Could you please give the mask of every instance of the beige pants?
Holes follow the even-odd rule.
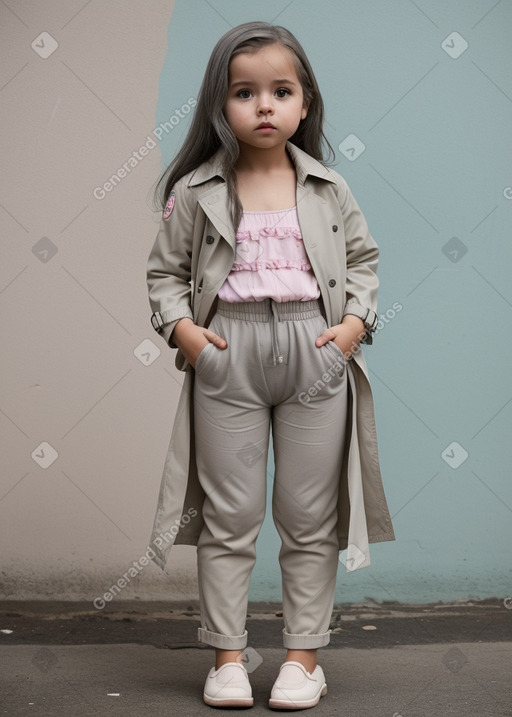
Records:
[[[262,302],[232,303],[220,301],[209,328],[225,338],[229,348],[222,350],[209,343],[197,358],[194,395],[196,457],[199,479],[206,494],[203,510],[205,523],[197,547],[201,623],[198,640],[221,649],[243,649],[247,643],[246,619],[249,583],[256,556],[255,543],[265,515],[267,455],[271,428],[275,461],[273,492],[273,518],[282,542],[279,557],[282,575],[284,647],[300,649],[315,648],[327,645],[338,563],[337,518],[338,487],[344,448],[347,407],[347,378],[343,353],[332,341],[318,349],[313,342],[327,327],[317,301],[277,303],[269,299]]]

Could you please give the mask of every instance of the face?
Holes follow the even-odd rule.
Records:
[[[224,107],[224,114],[228,123],[238,140],[241,150],[245,147],[264,149],[270,149],[283,145],[295,133],[301,120],[307,116],[307,109],[291,51],[282,45],[276,43],[262,48],[254,52],[245,52],[234,57],[230,62],[228,94]]]

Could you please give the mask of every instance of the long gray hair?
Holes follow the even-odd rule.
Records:
[[[243,24],[233,28],[220,38],[211,54],[200,90],[194,116],[183,145],[158,182],[155,191],[155,199],[163,207],[175,183],[186,174],[195,169],[208,159],[222,146],[225,150],[225,163],[223,168],[226,176],[229,197],[231,201],[233,225],[238,226],[242,213],[242,207],[236,191],[234,166],[239,155],[238,143],[224,116],[223,109],[228,91],[229,63],[235,55],[245,52],[253,52],[277,42],[291,50],[305,101],[308,105],[307,117],[302,120],[290,141],[319,161],[330,162],[334,159],[334,152],[323,132],[324,107],[317,82],[304,50],[293,34],[283,27],[257,21]],[[324,160],[324,145],[327,149],[327,156]]]

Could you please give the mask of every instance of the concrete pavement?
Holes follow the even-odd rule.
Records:
[[[99,612],[82,603],[3,603],[0,610],[0,714],[8,716],[67,717],[122,715],[173,716],[194,717],[219,714],[273,715],[267,705],[269,692],[285,653],[280,645],[282,623],[277,606],[265,605],[252,606],[248,625],[250,644],[245,655],[256,704],[251,710],[213,710],[202,703],[202,685],[212,662],[212,650],[196,645],[197,605],[168,606],[160,603],[116,602]],[[359,605],[338,607],[333,614],[331,645],[318,653],[327,678],[328,693],[314,710],[303,714],[354,717],[444,717],[451,715],[470,717],[512,717],[512,612],[498,600],[442,606]]]

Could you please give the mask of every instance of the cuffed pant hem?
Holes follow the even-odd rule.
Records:
[[[228,650],[242,650],[247,646],[248,633],[246,629],[241,636],[229,636],[213,632],[205,628],[199,627],[198,630],[198,641],[204,643],[219,649]]]
[[[285,648],[292,649],[314,649],[325,646],[330,643],[330,630],[325,633],[319,634],[288,634],[284,628],[283,630],[283,644]]]

